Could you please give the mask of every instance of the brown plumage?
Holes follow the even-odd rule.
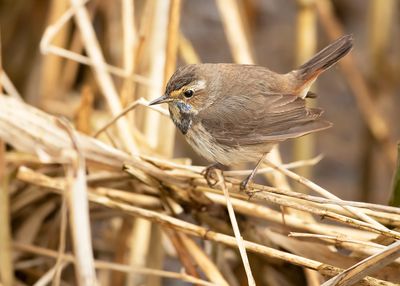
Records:
[[[344,36],[325,48],[296,70],[285,74],[279,74],[261,66],[230,64],[206,64],[188,65],[180,68],[176,71],[168,82],[164,96],[152,102],[152,104],[168,102],[171,117],[175,124],[185,136],[190,145],[201,155],[211,161],[226,165],[231,165],[242,162],[259,160],[265,153],[269,152],[273,145],[290,138],[294,138],[331,127],[331,123],[321,119],[322,110],[317,108],[307,108],[304,103],[310,87],[320,73],[329,68],[350,51],[352,47],[352,36]]]

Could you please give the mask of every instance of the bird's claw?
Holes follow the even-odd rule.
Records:
[[[207,166],[201,173],[204,177],[207,182],[208,186],[211,188],[215,186],[218,182],[218,179],[215,171],[218,169],[218,165],[214,164],[213,165]]]
[[[248,193],[247,192],[249,185],[250,181],[248,176],[246,179],[241,182],[239,188],[240,186],[240,191],[244,192]]]

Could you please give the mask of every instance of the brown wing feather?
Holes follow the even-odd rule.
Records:
[[[242,146],[279,141],[301,136],[308,133],[324,129],[329,128],[332,124],[319,118],[323,111],[315,108],[309,109],[305,107],[305,100],[290,94],[283,94],[257,93],[259,94],[241,95],[232,95],[221,98],[211,106],[204,111],[198,114],[198,118],[201,122],[206,130],[216,139],[218,143],[230,146]]]

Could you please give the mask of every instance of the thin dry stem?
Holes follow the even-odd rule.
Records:
[[[232,204],[229,196],[229,192],[225,184],[225,181],[222,174],[221,170],[217,170],[218,181],[221,188],[224,194],[226,202],[228,212],[235,237],[236,241],[241,257],[244,266],[248,281],[248,285],[254,286],[256,285],[253,276],[247,255],[246,250],[244,246],[243,241],[236,218]]]

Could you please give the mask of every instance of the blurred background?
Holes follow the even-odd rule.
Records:
[[[325,118],[335,124],[332,128],[298,140],[283,143],[280,147],[283,162],[310,159],[322,153],[324,159],[315,166],[301,168],[299,172],[343,199],[388,204],[397,153],[397,143],[400,137],[400,2],[396,0],[322,0],[237,0],[250,56],[246,58],[233,45],[235,24],[222,12],[229,7],[224,0],[184,0],[180,1],[124,0],[119,1],[93,0],[85,1],[100,48],[109,67],[118,97],[123,107],[141,97],[151,99],[160,96],[167,80],[177,66],[198,62],[229,62],[254,63],[282,73],[288,72],[300,65],[318,51],[343,34],[352,34],[354,38],[354,50],[341,63],[321,75],[313,88],[318,98],[309,100],[309,104],[323,108]],[[103,94],[104,88],[86,60],[80,57],[89,54],[76,23],[68,19],[61,25],[59,21],[70,6],[70,0],[0,0],[1,64],[10,81],[25,101],[49,113],[68,117],[82,133],[93,134],[112,116],[107,112],[108,103]],[[147,112],[144,107],[140,107],[128,117],[142,133],[135,135],[136,142],[144,142],[141,153],[157,155],[164,158],[173,157],[183,163],[192,158],[193,164],[204,165],[208,164],[194,153],[168,120]],[[96,248],[103,250],[109,247],[99,238],[110,237],[113,229],[127,232],[132,226],[127,221],[120,222],[94,226]],[[168,21],[170,2],[178,3],[177,33],[171,34],[174,28]],[[32,281],[44,273],[28,273],[18,277],[22,281]],[[14,226],[18,226],[19,218],[27,216],[26,212],[14,218]],[[169,260],[167,268],[179,269],[175,262]],[[124,279],[117,275],[113,278],[116,285]],[[115,252],[122,259],[124,247]],[[297,285],[293,282],[286,284],[272,283],[264,285]],[[145,285],[137,281],[129,285]],[[175,42],[177,46],[169,46],[169,42]],[[77,54],[68,54],[66,50]]]

